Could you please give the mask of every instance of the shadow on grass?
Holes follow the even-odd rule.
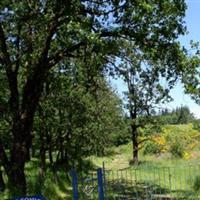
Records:
[[[139,161],[138,165],[134,165],[134,164],[133,160],[130,160],[129,163],[129,167],[132,168],[136,168],[140,167],[141,168],[142,167],[143,168],[147,167],[150,168],[148,167],[153,168],[163,167],[164,166],[160,163],[152,163],[152,161],[148,160],[143,160]]]
[[[198,193],[193,191],[181,190],[169,190],[168,188],[164,188],[151,182],[133,182],[123,179],[119,180],[111,180],[106,182],[106,196],[108,200],[117,200],[115,199],[122,200],[166,200],[171,199],[171,200],[175,199],[184,200],[192,199],[195,200],[199,199]]]

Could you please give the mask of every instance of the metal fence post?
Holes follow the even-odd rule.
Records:
[[[78,181],[77,174],[75,169],[74,168],[71,172],[72,180],[73,194],[73,200],[78,200]]]
[[[106,200],[107,196],[106,198],[107,193],[107,187],[106,189],[107,185],[106,180],[106,175],[105,162],[103,162],[103,175],[104,189],[104,196]]]
[[[104,200],[104,196],[103,183],[103,177],[102,168],[100,168],[97,170],[98,180],[98,194],[99,200]]]

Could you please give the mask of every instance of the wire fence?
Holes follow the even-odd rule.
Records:
[[[103,169],[103,174],[102,181],[103,179],[104,199],[107,200],[157,200],[178,199],[176,200],[185,199],[196,200],[200,199],[200,164],[193,165],[171,167],[152,167],[148,166],[135,168],[130,168],[119,170],[109,170]],[[94,199],[98,199],[98,187],[97,172],[90,172],[86,174],[79,174],[78,179],[78,183],[79,199],[87,200]]]
[[[200,189],[200,165],[190,165],[192,166],[169,167],[156,168],[154,167],[147,167],[131,169],[115,170],[105,171],[105,177],[106,182],[104,184],[106,185],[105,190],[106,188],[105,194],[107,195],[107,199],[128,199],[133,200],[135,199],[140,200],[149,199],[147,200],[160,199],[193,199],[195,200],[200,199],[199,191]]]
[[[77,189],[79,193],[74,195],[79,197],[75,198],[76,199],[85,200],[89,200],[98,199],[98,187],[97,172],[95,171],[91,171],[87,173],[85,173],[81,172],[77,174],[77,178],[78,182],[77,186],[79,187]]]

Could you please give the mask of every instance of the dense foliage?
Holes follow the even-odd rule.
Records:
[[[167,156],[169,156],[188,159],[191,157],[191,151],[196,150],[199,148],[200,142],[200,133],[199,131],[194,129],[192,124],[189,124],[185,125],[165,125],[162,130],[161,132],[157,132],[152,138],[151,140],[146,143],[143,153],[146,154],[156,154],[159,156],[162,154],[171,154]]]

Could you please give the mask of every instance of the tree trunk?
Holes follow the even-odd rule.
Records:
[[[19,191],[19,194],[26,194],[26,182],[24,169],[25,167],[26,155],[25,151],[26,147],[26,145],[22,143],[17,142],[13,145],[13,149],[11,155],[11,166],[10,171],[8,175],[9,183],[10,186],[16,190],[14,191]]]
[[[46,153],[45,142],[44,133],[39,133],[41,134],[40,137],[40,142],[41,140],[40,145],[40,176],[41,180],[43,180],[45,176],[46,168]]]
[[[59,164],[64,164],[65,159],[64,156],[64,149],[63,145],[64,139],[62,136],[62,132],[60,130],[57,141],[58,147],[58,151],[56,159],[56,163]]]
[[[32,127],[32,120],[31,123],[26,123],[31,121],[27,120],[29,121],[24,121],[20,119],[15,119],[12,132],[13,132],[13,142],[11,151],[10,164],[10,169],[8,174],[9,184],[10,186],[14,188],[18,191],[23,194],[26,194],[26,181],[24,169],[25,167],[25,162],[26,162],[29,155],[29,150],[31,142],[31,137],[30,130]]]
[[[34,158],[35,156],[35,145],[32,145],[31,150],[31,157]]]
[[[46,168],[46,144],[45,146],[46,142],[45,137],[47,134],[45,122],[45,118],[43,110],[40,104],[38,107],[38,109],[40,120],[39,126],[40,132],[39,130],[40,138],[40,168],[39,173],[41,184],[43,181],[45,176]]]
[[[132,130],[132,137],[133,151],[133,163],[134,165],[138,165],[139,164],[138,155],[138,143],[137,130]]]
[[[64,115],[63,110],[62,112],[61,108],[59,108],[59,124],[60,126],[58,130],[58,135],[57,140],[56,144],[57,142],[57,147],[58,151],[56,161],[57,164],[64,164],[65,161],[64,158],[65,160],[64,155],[64,142],[63,131],[61,127],[63,126],[65,116]]]
[[[138,138],[137,125],[135,124],[136,118],[137,116],[136,111],[135,109],[133,113],[131,110],[131,115],[132,123],[131,125],[132,137],[133,153],[133,163],[134,165],[138,165],[139,164],[138,155],[138,145],[139,147]]]
[[[2,172],[1,169],[1,165],[0,167],[0,192],[4,191],[5,189],[5,185]]]
[[[25,167],[24,163],[20,162],[16,162],[11,169],[9,177],[8,176],[9,181],[9,185],[12,189],[13,187],[15,192],[16,190],[16,194],[23,195],[27,194],[26,193],[26,188],[27,190],[26,185],[27,187],[26,183],[26,180],[24,170],[24,165]]]
[[[13,142],[10,161],[8,161],[4,150],[2,144],[0,140],[0,155],[2,163],[3,166],[8,177],[8,184],[11,189],[12,187],[12,191],[16,191],[15,195],[20,194],[26,194],[26,182],[24,170],[26,158],[26,144],[22,142],[22,137],[14,137]],[[14,132],[15,134],[17,133],[15,132]]]
[[[60,148],[59,150],[60,154],[60,159],[61,163],[64,162],[65,158],[64,157],[64,150],[63,143],[63,139],[61,135],[61,132],[60,134],[60,139],[59,137],[60,143],[59,141],[60,146],[59,144]]]
[[[68,150],[66,147],[64,153],[65,165],[65,169],[67,170],[71,169],[70,168],[69,164],[70,165],[69,163]]]
[[[35,144],[35,140],[34,142],[35,138],[35,134],[32,129],[31,134],[31,144],[29,148],[29,150],[30,160],[35,157],[35,152],[36,154],[35,149],[36,151],[35,147],[36,149]]]
[[[49,160],[52,166],[53,162],[52,149],[52,137],[51,132],[50,130],[48,137],[48,145],[49,143],[48,148]]]

